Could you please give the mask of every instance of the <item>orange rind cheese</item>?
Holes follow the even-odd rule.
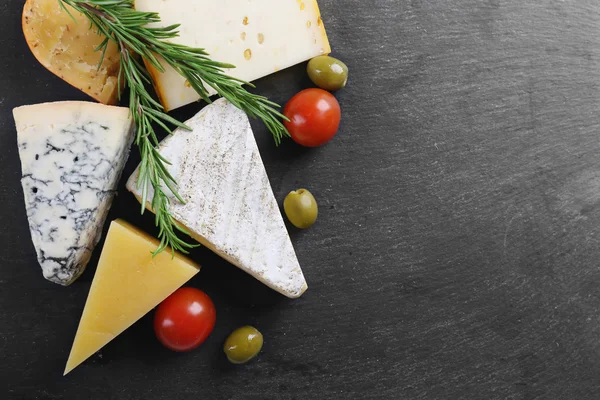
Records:
[[[27,0],[24,7],[22,17],[22,24],[24,36],[35,58],[47,69],[68,83],[100,102],[109,105],[117,104],[119,94],[118,77],[120,61],[120,56],[116,43],[110,42],[100,68],[98,68],[102,53],[94,50],[105,38],[91,29],[89,21],[81,14],[69,7],[70,14],[62,9],[58,0]]]

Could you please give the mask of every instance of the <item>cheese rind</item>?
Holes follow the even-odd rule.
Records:
[[[19,107],[13,110],[17,131],[17,139],[22,171],[22,184],[27,215],[33,243],[45,278],[53,282],[65,285],[72,283],[84,270],[98,241],[133,139],[133,123],[129,116],[129,109],[87,102],[55,102]]]
[[[171,164],[167,169],[178,182],[178,190],[186,204],[180,203],[172,194],[169,210],[178,223],[184,225],[195,239],[228,261],[242,269],[272,288],[291,298],[297,298],[303,294],[307,286],[266,172],[246,114],[223,98],[206,107],[186,124],[192,131],[179,129],[160,144],[159,151]],[[127,181],[127,187],[141,201],[142,194],[138,185],[139,167]],[[150,187],[147,208],[151,210],[152,191]]]
[[[94,50],[103,40],[105,36],[99,36],[90,26],[89,21],[81,14],[73,10],[70,6],[66,6],[73,18],[61,8],[59,0],[27,0],[23,10],[22,21],[23,31],[27,42],[36,59],[46,68],[67,82],[100,102],[107,104],[117,104],[119,91],[118,84],[118,74],[120,62],[120,54],[115,43],[110,41],[100,69],[98,65],[101,59],[101,52]]]
[[[176,43],[205,49],[213,60],[232,64],[237,68],[225,71],[230,75],[249,82],[331,51],[318,5],[316,0],[252,0],[222,0],[218,1],[206,0],[136,0],[135,5],[137,10],[158,12],[161,19],[160,27],[180,23],[180,35],[171,40]],[[149,66],[160,100],[168,111],[198,100],[199,96],[173,68],[165,66],[166,71],[162,73]],[[211,87],[210,93],[215,94]]]
[[[200,267],[179,253],[172,257],[172,252],[168,249],[153,258],[152,253],[159,244],[157,240],[122,220],[112,221],[77,331],[65,371],[65,375],[103,347],[147,313],[199,272]]]

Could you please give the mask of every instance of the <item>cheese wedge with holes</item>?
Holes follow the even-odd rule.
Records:
[[[179,253],[172,257],[172,252],[168,249],[153,258],[151,253],[159,246],[159,241],[121,220],[112,221],[77,331],[64,374],[68,373],[95,353],[150,311],[199,272],[200,267]]]
[[[128,108],[109,106],[96,103],[67,101],[17,107],[13,112],[17,130],[17,140],[22,171],[22,184],[27,215],[32,239],[44,277],[52,282],[64,285],[72,283],[84,270],[98,241],[127,158],[134,135],[133,121],[130,117]]]
[[[246,114],[224,99],[220,99],[205,108],[185,124],[193,130],[189,131],[179,129],[160,144],[159,151],[171,164],[167,169],[178,182],[178,191],[186,203],[179,202],[172,194],[169,210],[178,223],[185,226],[194,239],[280,293],[291,298],[297,298],[303,294],[307,286],[266,172]],[[141,201],[142,193],[138,185],[139,167],[127,182],[127,187]],[[148,200],[152,199],[153,193],[150,187]],[[152,209],[149,200],[145,207]]]
[[[24,6],[22,17],[22,25],[25,38],[32,52],[36,58],[43,66],[68,83],[79,89],[98,101],[105,104],[116,104],[118,99],[118,74],[120,62],[120,56],[116,43],[110,42],[100,69],[97,68],[101,58],[101,53],[94,50],[103,40],[105,36],[99,36],[94,30],[90,30],[89,21],[81,14],[66,6],[76,21],[72,19],[70,15],[61,8],[59,0],[27,0]]]
[[[135,6],[137,10],[158,12],[161,19],[161,26],[180,24],[180,36],[171,40],[177,43],[205,49],[213,60],[231,64],[237,68],[226,71],[230,75],[249,82],[331,51],[318,5],[316,0],[167,0],[135,0]],[[166,72],[161,73],[151,68],[155,86],[163,105],[168,111],[198,100],[199,96],[179,74],[170,67],[166,67]]]

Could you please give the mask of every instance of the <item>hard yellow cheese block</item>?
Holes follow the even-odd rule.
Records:
[[[99,262],[65,370],[65,375],[92,355],[150,311],[199,272],[199,266],[176,252],[174,259],[170,250],[165,251],[153,258],[151,252],[157,248],[159,241],[121,220],[112,221]]]
[[[105,36],[99,36],[94,30],[90,30],[89,21],[82,15],[69,8],[77,23],[60,7],[59,0],[27,0],[24,7],[22,18],[23,31],[27,42],[33,54],[43,66],[70,84],[81,90],[101,103],[112,105],[117,103],[119,90],[117,78],[120,60],[118,48],[112,41],[109,45],[102,66],[98,69],[101,53],[94,50],[103,40]]]
[[[323,54],[329,54],[331,50],[317,1],[318,0],[135,0],[136,10],[147,12],[158,12],[162,22],[153,26],[165,27],[174,24],[180,24],[179,35],[172,42],[188,46],[204,48],[213,60],[231,64],[237,68],[225,71],[234,77],[250,82]],[[163,62],[165,72],[160,72],[149,66],[157,92],[164,107],[169,111],[198,100],[199,96],[186,80],[177,72]],[[212,88],[208,88],[210,94],[216,94]]]

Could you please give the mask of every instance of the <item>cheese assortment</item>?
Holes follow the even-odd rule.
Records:
[[[133,142],[139,147],[142,162],[126,182],[126,188],[149,210],[155,213],[159,240],[118,218],[110,225],[64,372],[65,376],[154,308],[154,331],[159,342],[173,351],[189,351],[206,341],[217,321],[216,307],[206,292],[183,286],[200,271],[199,265],[178,251],[191,248],[177,228],[234,265],[288,298],[300,298],[308,287],[258,148],[248,116],[261,118],[277,141],[286,135],[302,146],[318,147],[334,139],[340,125],[341,108],[330,92],[346,87],[349,68],[342,62],[329,56],[330,46],[316,0],[123,0],[92,2],[81,0],[26,0],[22,17],[23,34],[33,54],[48,70],[103,104],[77,101],[67,101],[18,107],[13,111],[22,172],[23,194],[32,240],[45,279],[67,286],[80,277],[98,243]],[[282,111],[266,97],[246,92],[241,83],[250,82],[309,59],[308,75],[319,88],[307,89],[293,97]],[[283,205],[288,219],[296,228],[307,229],[316,224],[319,213],[316,198],[304,188],[287,195]],[[232,363],[244,363],[254,358],[262,348],[263,336],[255,327],[242,327],[229,336],[223,351]],[[200,97],[193,88],[202,87],[225,98],[214,100],[159,144],[155,128],[178,123],[165,112],[197,101]],[[122,87],[129,88],[129,108],[116,107]],[[164,72],[151,67],[154,57],[163,62]],[[220,75],[221,62],[237,66]],[[153,83],[160,103],[148,91]],[[179,74],[187,70],[189,82]],[[175,68],[164,64],[166,58]]]
[[[101,53],[94,50],[104,40],[104,36],[99,36],[94,30],[90,30],[90,24],[81,14],[66,6],[71,15],[62,9],[58,0],[27,0],[25,4],[22,17],[23,31],[27,42],[33,54],[43,66],[70,84],[81,90],[101,103],[113,105],[117,103],[119,91],[118,82],[118,77],[120,54],[115,43],[110,43],[99,69],[98,65],[101,59]]]
[[[170,161],[169,171],[179,184],[178,191],[185,201],[185,205],[173,197],[170,203],[171,214],[181,225],[185,226],[192,236],[202,244],[272,288],[289,297],[296,298],[303,294],[307,286],[263,165],[247,115],[224,99],[219,99],[185,123],[192,131],[179,129],[161,143],[158,149],[161,155]],[[142,188],[138,187],[139,168],[128,180],[127,187],[139,200],[142,196]],[[150,187],[147,207],[151,209],[152,192]]]
[[[233,64],[237,68],[226,71],[232,76],[250,82],[320,55],[329,53],[331,49],[316,0],[219,0],[135,0],[135,6],[138,10],[158,12],[161,18],[160,26],[168,26],[172,24],[180,24],[180,36],[171,40],[175,43],[204,48],[215,61]],[[168,111],[196,101],[200,98],[191,86],[172,68],[165,66],[166,71],[162,73],[150,67],[156,89],[163,105]]]
[[[19,107],[13,112],[17,130],[17,140],[22,169],[22,183],[25,203],[32,239],[44,277],[53,282],[64,285],[70,284],[83,272],[98,241],[133,139],[133,125],[127,108],[118,107],[86,102],[57,102]]]
[[[112,340],[147,313],[199,272],[199,266],[190,260],[177,253],[172,257],[170,249],[153,258],[152,253],[158,245],[158,241],[122,220],[112,221],[78,328],[64,374],[68,373]]]

